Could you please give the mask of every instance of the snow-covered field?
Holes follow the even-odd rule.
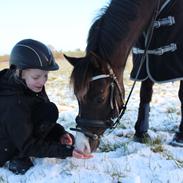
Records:
[[[139,84],[138,82],[134,90],[125,114],[122,119],[120,125],[112,131],[109,130],[105,132],[97,152],[93,153],[94,157],[91,159],[86,160],[71,158],[64,159],[46,158],[41,159],[37,158],[33,160],[34,167],[27,171],[26,175],[15,175],[5,168],[0,168],[0,183],[73,183],[183,183],[183,148],[177,147],[173,147],[169,145],[174,133],[178,128],[180,117],[180,103],[177,96],[179,82],[172,83],[164,84],[154,86],[154,93],[151,105],[150,120],[150,128],[149,133],[155,142],[152,144],[142,144],[133,142],[132,138],[134,133],[134,126],[137,116],[139,97]],[[78,111],[77,102],[68,86],[67,77],[63,75],[58,75],[53,80],[53,75],[51,75],[53,82],[49,82],[47,89],[50,99],[58,105],[60,112],[60,116],[57,122],[62,124],[67,129],[76,125],[74,121]],[[131,82],[125,83],[126,95],[127,96],[130,90]]]

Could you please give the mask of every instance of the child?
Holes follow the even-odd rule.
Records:
[[[58,110],[55,104],[49,101],[47,94],[46,94],[44,86],[48,78],[48,72],[51,71],[58,70],[59,68],[49,48],[42,43],[38,41],[30,39],[26,39],[17,43],[12,50],[10,57],[10,69],[5,69],[0,72],[0,166],[3,166],[7,162],[8,169],[17,174],[23,174],[33,165],[31,161],[30,157],[40,157],[38,158],[46,157],[65,158],[71,156],[78,158],[90,158],[92,155],[86,155],[74,149],[73,145],[74,139],[72,135],[65,131],[63,127],[60,124],[56,123],[58,116]]]

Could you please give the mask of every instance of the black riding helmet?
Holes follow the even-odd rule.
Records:
[[[16,67],[16,68],[21,70],[28,69],[39,69],[48,71],[57,70],[59,69],[59,67],[55,60],[51,51],[47,46],[40,42],[35,40],[29,39],[24,39],[17,43],[13,48],[10,55],[10,68],[12,67]]]

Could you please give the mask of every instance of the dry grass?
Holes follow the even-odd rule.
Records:
[[[0,70],[5,69],[3,68],[8,68],[9,66],[9,65],[8,61],[0,61]]]

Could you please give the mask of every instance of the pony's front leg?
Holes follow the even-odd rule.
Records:
[[[147,79],[141,83],[140,94],[140,102],[139,106],[138,117],[135,126],[135,131],[136,131],[134,136],[134,140],[143,143],[147,142],[151,139],[150,138],[147,132],[149,127],[149,116],[150,106],[150,102],[152,98],[153,88],[153,84],[154,84],[149,78]]]

